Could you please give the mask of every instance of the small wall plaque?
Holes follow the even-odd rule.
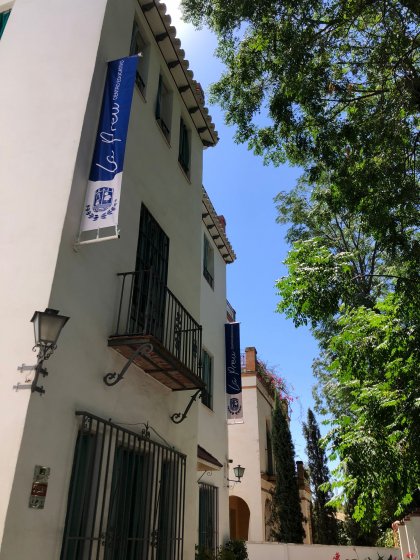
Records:
[[[44,508],[47,491],[49,475],[50,475],[50,468],[38,465],[36,465],[34,469],[34,474],[30,497],[29,502],[29,507],[36,509],[42,509]]]

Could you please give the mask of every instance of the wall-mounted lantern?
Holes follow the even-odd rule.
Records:
[[[236,476],[236,480],[232,480],[228,478],[227,480],[230,482],[240,483],[241,482],[241,478],[244,476],[245,468],[238,464],[238,466],[234,467],[233,472],[234,470],[234,475]]]
[[[37,385],[40,373],[45,377],[49,373],[43,366],[43,362],[49,358],[56,349],[56,345],[62,329],[68,320],[70,318],[59,314],[58,310],[46,308],[44,312],[36,311],[31,320],[34,325],[34,331],[35,343],[34,350],[38,348],[37,363],[34,378],[31,387],[31,391],[40,393],[42,395],[45,391],[42,386]]]

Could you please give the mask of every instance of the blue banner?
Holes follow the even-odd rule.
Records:
[[[126,143],[130,112],[138,62],[138,56],[136,55],[109,62],[93,158],[92,162],[81,227],[82,232],[106,227],[117,226],[120,194]]]
[[[228,420],[242,418],[242,395],[241,372],[240,340],[239,327],[239,323],[226,323],[225,328],[226,369],[226,380],[227,408]]]

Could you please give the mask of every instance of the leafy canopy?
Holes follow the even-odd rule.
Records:
[[[419,481],[419,342],[420,321],[419,266],[420,262],[419,217],[420,2],[414,0],[231,0],[182,0],[186,18],[198,25],[205,24],[215,31],[219,39],[218,54],[227,69],[212,89],[213,98],[224,107],[227,123],[236,126],[236,141],[246,143],[258,155],[275,164],[288,162],[303,169],[301,180],[292,191],[277,195],[279,222],[292,223],[286,239],[293,245],[286,261],[288,275],[278,281],[279,308],[298,325],[308,324],[319,341],[321,353],[314,367],[319,381],[319,407],[331,415],[333,425],[327,438],[339,461],[337,473],[344,503],[351,504],[355,516],[367,529],[402,513]]]
[[[266,0],[182,0],[185,17],[197,25],[206,24],[217,33],[219,41],[218,55],[226,66],[225,72],[213,87],[213,98],[224,108],[227,122],[236,126],[236,141],[247,143],[255,153],[276,164],[286,161],[303,167],[311,184],[326,183],[324,175],[328,175],[329,207],[336,210],[344,206],[369,218],[366,225],[376,238],[406,252],[419,251],[410,234],[418,221],[419,110],[420,106],[419,37],[420,6],[416,0]]]

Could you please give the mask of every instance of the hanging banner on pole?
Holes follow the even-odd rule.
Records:
[[[139,56],[135,55],[109,62],[100,117],[92,163],[89,178],[80,230],[80,234],[94,230],[97,230],[97,240],[100,240],[99,231],[105,228],[115,227],[115,238],[118,233],[118,217],[123,167],[128,126]],[[92,241],[91,237],[87,242]]]
[[[242,398],[241,371],[240,342],[239,323],[226,323],[225,328],[226,369],[227,418],[229,423],[239,423],[243,422]]]

